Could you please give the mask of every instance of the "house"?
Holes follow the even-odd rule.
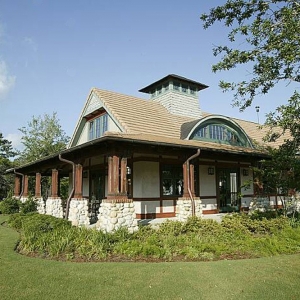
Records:
[[[146,100],[96,88],[92,88],[84,105],[67,149],[58,153],[15,169],[15,196],[20,196],[23,202],[28,196],[28,176],[35,176],[36,180],[35,197],[39,200],[39,212],[63,218],[64,212],[59,194],[59,178],[68,177],[70,184],[70,192],[65,215],[75,225],[90,225],[90,217],[97,217],[97,227],[102,230],[111,231],[122,226],[135,230],[138,219],[146,219],[176,217],[180,220],[185,220],[192,214],[199,215],[233,211],[238,211],[249,206],[254,193],[254,187],[240,188],[253,177],[251,167],[268,155],[254,145],[262,142],[263,132],[258,129],[258,124],[225,116],[203,112],[199,106],[199,93],[209,86],[177,75],[171,74],[141,89],[140,92],[150,94],[150,99]],[[41,176],[51,176],[51,193],[45,204],[41,196]],[[273,205],[277,199],[273,198]]]

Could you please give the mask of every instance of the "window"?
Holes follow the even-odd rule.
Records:
[[[168,91],[169,89],[169,83],[167,83],[163,85],[164,89],[164,91]]]
[[[195,93],[196,92],[194,87],[190,87],[190,94],[194,95]]]
[[[157,88],[158,94],[160,94],[162,93],[162,86],[160,86]]]
[[[162,168],[162,190],[163,196],[182,196],[183,194],[183,175],[182,166],[174,165],[163,165]]]
[[[222,123],[221,121],[212,121],[200,125],[193,133],[190,139],[197,140],[204,140],[226,144],[237,146],[247,147],[251,146],[248,141],[246,136],[236,128],[229,126],[232,124],[227,124],[226,122]]]
[[[181,85],[177,82],[174,82],[173,85],[173,89],[175,90],[179,90],[180,86]]]
[[[92,140],[100,137],[103,136],[104,132],[107,131],[108,127],[107,114],[104,114],[92,120],[89,125],[89,140]]]
[[[182,85],[182,92],[187,93],[188,86],[186,85]]]

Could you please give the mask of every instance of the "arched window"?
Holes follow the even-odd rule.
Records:
[[[193,140],[198,140],[214,142],[223,144],[227,144],[235,146],[248,147],[253,147],[249,139],[245,133],[238,125],[231,121],[227,119],[223,118],[208,118],[202,122],[200,120],[198,123],[193,129],[189,135],[188,139]]]

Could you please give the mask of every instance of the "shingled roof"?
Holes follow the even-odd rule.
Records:
[[[182,141],[182,125],[195,122],[200,119],[191,118],[183,116],[177,116],[170,114],[164,106],[156,102],[114,92],[93,88],[92,91],[94,93],[100,98],[110,115],[117,119],[123,128],[122,136],[127,135],[125,134],[142,137],[146,135],[149,140],[151,136],[154,140],[156,135],[161,141],[164,139],[169,142],[173,139],[176,140]],[[235,118],[230,118],[242,127],[251,140],[260,144],[264,143],[262,138],[266,135],[267,129],[265,128],[261,129],[259,124]],[[225,145],[223,144],[208,143],[211,148],[219,147],[217,148],[225,147]],[[283,137],[275,143],[271,143],[270,145],[275,147],[283,142]],[[203,117],[214,115],[211,113],[203,112]],[[198,143],[199,146],[204,145],[204,141],[194,141],[194,143]]]

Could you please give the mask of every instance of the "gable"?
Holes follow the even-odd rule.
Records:
[[[91,134],[91,128],[95,127],[95,132],[97,131],[96,126],[99,122],[99,129],[106,131],[119,132],[123,132],[123,129],[116,118],[112,115],[110,111],[105,104],[105,103],[92,89],[89,95],[83,108],[75,128],[72,137],[68,146],[68,148],[74,147],[87,142],[92,139]],[[103,130],[103,123],[105,124],[105,128]],[[101,137],[98,134],[95,138]],[[102,120],[103,116],[105,116],[105,120]],[[105,134],[101,131],[101,135]],[[92,124],[93,122],[97,124]]]

